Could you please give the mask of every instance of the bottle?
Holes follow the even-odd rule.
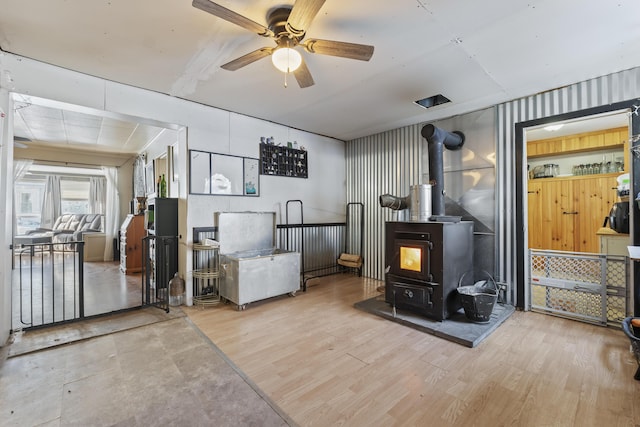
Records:
[[[160,182],[160,196],[161,198],[165,198],[167,197],[166,190],[166,183],[165,176],[166,175],[162,174]]]
[[[184,299],[185,287],[185,281],[180,277],[178,272],[175,272],[174,276],[169,282],[169,306],[177,306],[182,305]]]

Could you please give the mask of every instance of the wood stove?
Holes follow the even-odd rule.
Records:
[[[464,274],[473,271],[473,221],[461,221],[460,217],[446,216],[444,210],[445,206],[443,180],[443,149],[458,150],[462,147],[465,138],[462,132],[447,132],[428,124],[423,127],[421,135],[428,140],[429,176],[432,195],[431,206],[433,215],[412,213],[411,217],[419,220],[415,222],[386,222],[385,260],[386,264],[385,287],[385,301],[395,308],[406,309],[440,321],[448,318],[462,308],[457,290],[457,286],[473,284],[473,274]],[[425,198],[420,191],[412,192],[411,197],[402,199],[391,195],[380,195],[380,205],[396,210],[427,205],[414,197]],[[462,277],[466,278],[466,282],[459,283]],[[422,222],[426,216],[429,220]]]
[[[428,222],[386,222],[385,249],[386,271],[385,301],[395,308],[406,309],[440,321],[449,317],[461,308],[457,288],[464,273],[473,270],[473,222],[469,221],[448,222],[432,221]],[[472,274],[467,274],[468,281],[473,282]]]

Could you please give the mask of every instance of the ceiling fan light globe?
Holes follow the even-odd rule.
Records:
[[[272,54],[272,62],[275,67],[279,70],[283,72],[293,72],[300,66],[302,62],[302,58],[300,53],[294,49],[290,48],[282,47],[284,48],[277,48]]]

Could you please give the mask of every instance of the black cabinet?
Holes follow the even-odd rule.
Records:
[[[270,144],[260,143],[260,174],[265,175],[271,175],[304,178],[308,178],[308,151]]]
[[[145,243],[143,251],[144,275],[144,303],[151,305],[158,305],[168,310],[168,284],[178,270],[178,198],[156,198],[147,200],[147,208],[145,212],[145,226],[148,236],[144,239]]]
[[[160,236],[178,236],[178,198],[156,198],[154,199],[149,199],[147,203],[147,209],[145,213],[145,226],[149,234]]]

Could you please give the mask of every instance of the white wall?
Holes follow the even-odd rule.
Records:
[[[338,221],[344,217],[345,189],[345,174],[344,143],[330,138],[303,132],[280,125],[237,114],[218,111],[208,129],[189,127],[189,148],[200,150],[255,158],[259,158],[259,148],[260,136],[273,136],[276,143],[282,143],[286,145],[286,141],[296,141],[307,149],[309,175],[307,179],[274,176],[260,176],[260,197],[224,196],[190,196],[190,202],[203,209],[191,209],[190,218],[200,226],[212,225],[213,211],[276,211],[278,223],[286,223],[286,200],[303,200],[305,223]],[[291,208],[289,218],[290,223],[299,223],[299,216]],[[218,115],[229,115],[226,121],[221,120]]]
[[[190,249],[192,227],[212,225],[215,210],[234,211],[277,211],[280,223],[286,201],[292,199],[303,199],[305,222],[333,222],[343,218],[346,200],[345,191],[345,163],[343,142],[264,121],[182,100],[166,95],[124,85],[63,69],[0,51],[0,89],[7,91],[4,95],[0,92],[0,107],[9,106],[8,92],[15,92],[116,113],[172,124],[179,130],[180,170],[180,271],[190,284],[187,266],[191,266]],[[309,155],[309,179],[260,176],[260,197],[224,196],[188,196],[187,191],[187,168],[186,153],[189,148],[248,157],[259,157],[259,136],[273,136],[278,141],[296,140],[307,148]],[[0,308],[0,342],[4,342],[10,327],[7,312],[9,305],[5,302]],[[9,248],[7,243],[2,249],[5,268],[10,268]],[[6,278],[1,285],[0,295],[4,295],[10,283]],[[6,150],[2,150],[2,157],[13,156]],[[120,202],[127,208],[129,197]],[[7,181],[3,180],[0,185],[6,189]],[[10,242],[5,232],[4,239]]]

